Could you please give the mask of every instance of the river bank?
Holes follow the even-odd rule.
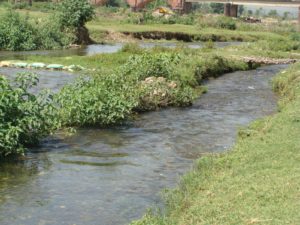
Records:
[[[300,134],[299,121],[300,96],[299,87],[300,65],[299,63],[280,73],[273,81],[274,89],[280,96],[279,106],[280,111],[274,115],[259,120],[253,123],[248,127],[239,131],[239,137],[235,146],[227,153],[202,157],[195,164],[193,170],[184,176],[176,189],[171,190],[166,193],[166,212],[162,215],[149,213],[142,219],[131,224],[213,224],[295,224],[299,223],[299,202],[297,197],[300,184],[299,179],[299,132]]]

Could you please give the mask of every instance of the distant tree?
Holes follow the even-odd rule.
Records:
[[[278,17],[278,13],[277,10],[270,10],[268,14],[268,16],[273,17]]]
[[[63,0],[59,6],[59,14],[60,20],[62,27],[71,28],[79,28],[84,26],[86,22],[90,21],[93,18],[94,14],[94,9],[87,0]]]
[[[63,0],[60,4],[58,8],[58,16],[60,25],[63,30],[73,30],[77,38],[77,43],[82,44],[87,44],[92,41],[89,37],[88,31],[86,27],[85,26],[86,22],[91,21],[94,16],[94,9],[92,5],[86,0]]]
[[[263,16],[263,9],[261,8],[257,9],[255,12],[255,16],[259,17],[262,16]]]
[[[211,3],[210,6],[212,10],[213,13],[221,14],[224,13],[224,4],[220,3]]]
[[[286,20],[290,18],[291,14],[291,13],[286,11],[285,13],[284,11],[283,18],[284,19]]]
[[[252,16],[253,15],[253,11],[252,10],[248,10],[247,13],[247,15]]]
[[[244,12],[245,11],[245,7],[242,5],[241,4],[238,8],[239,15],[242,15]]]

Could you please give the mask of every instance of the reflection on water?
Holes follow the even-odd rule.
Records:
[[[114,44],[95,44],[89,45],[79,48],[68,49],[58,50],[47,50],[25,51],[18,52],[4,51],[0,51],[0,60],[14,59],[17,60],[23,60],[29,55],[45,55],[55,57],[63,57],[72,56],[76,55],[81,56],[93,55],[103,53],[113,53],[117,52],[122,49],[124,43],[118,43]],[[174,48],[178,46],[178,42],[140,42],[139,45],[143,48],[152,48],[156,46]],[[225,47],[231,45],[237,45],[242,42],[215,42],[215,46],[219,48]],[[182,43],[182,45],[195,49],[203,47],[204,43],[196,42],[191,43]]]
[[[211,152],[219,152],[229,148],[234,142],[238,126],[242,126],[257,118],[274,112],[276,105],[276,101],[269,84],[271,77],[286,66],[277,65],[265,67],[252,71],[231,73],[214,80],[208,82],[208,93],[204,95],[190,108],[172,108],[140,115],[138,119],[125,126],[108,129],[81,129],[73,136],[62,139],[56,138],[51,138],[45,141],[39,148],[33,149],[26,155],[27,159],[17,163],[0,163],[0,225],[31,225],[35,224],[52,225],[72,224],[83,225],[108,225],[125,224],[132,220],[140,217],[149,206],[161,205],[160,192],[164,187],[173,187],[178,180],[178,176],[182,174],[190,168],[194,159],[204,153]]]

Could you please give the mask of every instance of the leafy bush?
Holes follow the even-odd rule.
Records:
[[[68,30],[62,31],[57,17],[53,16],[51,16],[49,20],[44,21],[39,24],[38,25],[38,31],[39,31],[37,39],[37,45],[39,49],[57,49],[70,45],[70,44],[75,42],[76,38],[74,33],[70,31],[68,33]]]
[[[16,79],[13,87],[6,78],[0,75],[0,158],[12,154],[22,154],[24,151],[24,146],[35,144],[43,137],[44,137],[53,131],[59,125],[56,121],[56,110],[53,106],[51,99],[51,95],[44,93],[36,95],[31,94],[28,90],[37,84],[38,80],[35,75],[28,73],[21,73]]]
[[[78,126],[97,125],[105,126],[121,122],[131,114],[131,110],[138,104],[136,94],[136,82],[130,79],[130,77],[126,78],[116,74],[114,74],[107,76],[103,76],[92,78],[88,80],[81,78],[74,84],[64,87],[60,93],[56,96],[56,100],[60,107],[60,117],[64,125]]]
[[[22,18],[19,14],[12,11],[8,11],[8,12],[4,14],[1,18],[0,29],[0,49],[13,50],[13,51],[20,50],[28,50],[37,49],[36,41],[37,37],[37,32],[34,28],[28,21],[26,18]]]
[[[153,54],[146,53],[139,55],[131,56],[128,61],[121,69],[123,74],[130,74],[135,76],[139,80],[143,80],[148,77],[154,76],[155,77],[164,77],[173,80],[177,79],[173,76],[176,75],[175,71],[175,67],[180,61],[180,54],[166,53]]]
[[[223,17],[219,17],[217,21],[217,25],[219,28],[232,30],[236,30],[236,22],[233,18],[222,16]]]
[[[58,19],[54,16],[52,16],[48,19],[40,21],[34,26],[30,24],[27,18],[21,17],[17,12],[9,11],[1,17],[0,30],[0,49],[7,50],[17,51],[18,50],[24,50],[47,49],[56,49],[64,47],[69,45],[75,41],[74,33],[69,30],[62,31]]]
[[[300,33],[296,32],[295,32],[290,35],[290,39],[293,41],[297,41],[300,42]]]
[[[63,28],[79,28],[84,26],[86,22],[91,21],[94,16],[94,9],[91,5],[87,0],[66,0],[62,1],[58,8],[59,12],[60,12],[59,15],[60,23]]]

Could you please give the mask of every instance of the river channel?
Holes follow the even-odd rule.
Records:
[[[42,55],[54,57],[65,57],[77,55],[78,56],[89,56],[102,53],[115,53],[121,50],[125,43],[115,43],[113,44],[93,44],[85,46],[78,48],[73,48],[61,50],[62,49],[56,50],[43,50],[14,52],[10,51],[0,51],[0,60],[5,60],[9,59],[22,60],[27,56],[32,55]],[[169,42],[142,42],[136,43],[142,48],[149,49],[155,47],[159,47],[174,48],[178,46],[179,42],[167,41]],[[185,46],[189,48],[196,49],[202,48],[206,44],[203,42],[192,42],[190,43],[180,43],[180,46]],[[233,45],[238,45],[243,42],[214,42],[215,47],[220,48]]]
[[[276,98],[271,89],[270,80],[277,73],[287,67],[283,65],[261,67],[251,71],[231,73],[207,82],[208,93],[200,97],[191,108],[171,108],[139,115],[137,119],[123,126],[109,129],[80,129],[73,137],[61,138],[57,135],[46,140],[37,148],[30,150],[24,159],[13,163],[8,162],[0,164],[0,225],[122,225],[141,217],[149,207],[163,206],[160,194],[164,188],[171,188],[175,186],[180,176],[192,167],[194,160],[203,154],[228,150],[234,143],[239,128],[258,118],[274,113],[276,109]],[[41,80],[43,87],[53,86],[64,79],[57,79],[57,72],[46,71],[40,72],[40,76],[48,76],[48,79]],[[0,72],[9,76],[12,72],[2,68]],[[70,74],[60,74],[62,78]]]

